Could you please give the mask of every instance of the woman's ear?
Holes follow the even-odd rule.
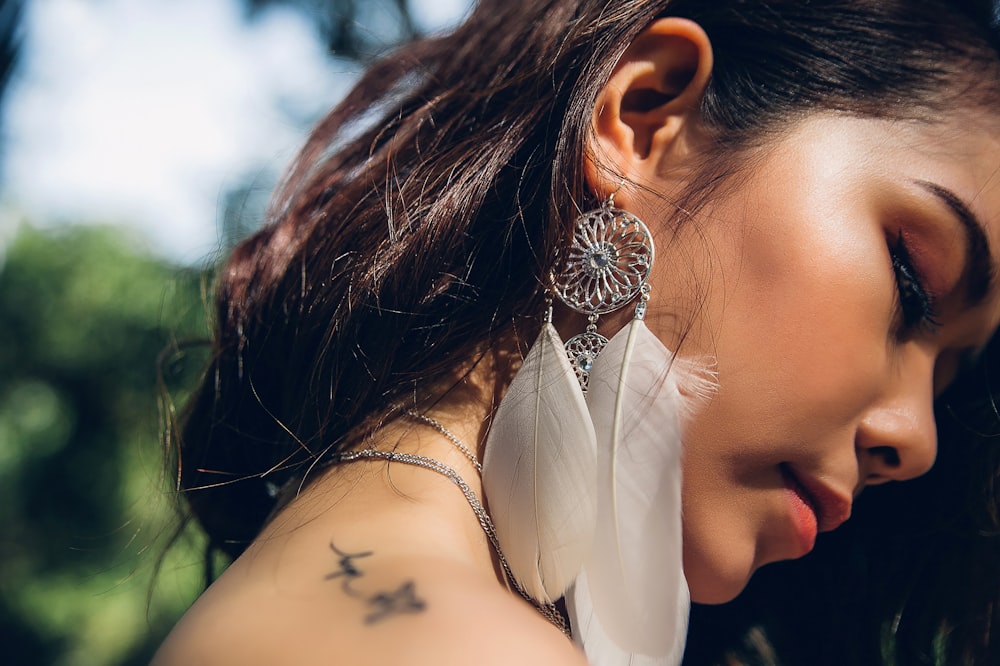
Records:
[[[649,183],[674,161],[682,157],[687,146],[682,134],[700,119],[700,104],[711,75],[713,59],[710,40],[702,28],[688,19],[669,17],[654,21],[636,38],[624,53],[597,99],[586,167],[586,177],[591,191],[602,197],[614,192],[624,179]]]

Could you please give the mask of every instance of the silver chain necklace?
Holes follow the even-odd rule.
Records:
[[[517,593],[539,611],[541,615],[554,625],[565,635],[570,636],[570,630],[562,614],[554,604],[538,602],[525,592],[515,579],[500,545],[493,522],[478,496],[456,470],[433,458],[415,454],[377,450],[371,448],[339,453],[331,460],[330,465],[361,460],[378,459],[421,467],[438,473],[448,478],[459,487],[476,516],[480,525],[496,554],[507,580]],[[440,432],[469,458],[481,474],[481,465],[467,446],[446,428],[434,419],[412,412],[405,412],[410,417],[428,424]]]
[[[482,475],[482,466],[475,454],[455,435],[438,421],[432,417],[410,410],[404,413],[411,418],[422,422],[434,428],[444,436],[458,448],[470,461],[475,467],[478,473]]]

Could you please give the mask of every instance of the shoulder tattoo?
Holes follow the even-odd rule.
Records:
[[[341,551],[331,542],[330,547],[336,558],[336,569],[325,576],[325,580],[339,580],[344,593],[364,603],[367,611],[363,619],[366,625],[374,625],[399,615],[421,613],[426,607],[426,602],[417,595],[414,581],[410,580],[405,581],[396,590],[383,590],[372,594],[359,590],[355,583],[365,575],[363,564],[357,561],[373,556],[374,552],[370,551],[351,553]]]

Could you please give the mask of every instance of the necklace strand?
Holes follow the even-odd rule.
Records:
[[[565,620],[554,604],[540,603],[527,594],[517,582],[501,549],[494,524],[478,497],[469,485],[453,468],[427,456],[397,452],[391,452],[372,449],[363,449],[339,453],[331,463],[351,462],[368,459],[381,459],[391,462],[399,462],[424,468],[438,473],[448,478],[459,487],[476,516],[480,525],[496,553],[507,580],[518,594],[538,610],[541,615],[554,625],[564,634],[569,636],[570,632]]]
[[[448,429],[435,419],[426,415],[408,409],[405,414],[411,418],[422,422],[434,428],[444,436],[458,448],[470,461],[475,467],[478,472],[482,475],[482,466],[475,454],[470,449],[470,448]]]

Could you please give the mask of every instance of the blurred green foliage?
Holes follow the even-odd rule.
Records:
[[[206,335],[202,272],[178,267],[144,254],[120,229],[76,226],[46,233],[25,226],[0,256],[0,526],[0,637],[5,663],[68,666],[146,664],[166,631],[199,591],[202,569],[197,534],[185,534],[167,554],[154,585],[154,572],[176,525],[171,473],[163,463],[161,414],[170,414],[171,401],[158,416],[158,371],[162,365],[163,388],[179,403],[196,379],[204,358],[183,358],[179,343]]]
[[[119,228],[75,226],[43,231],[24,226],[9,246],[0,246],[0,634],[3,664],[67,666],[135,666],[147,664],[162,638],[200,590],[203,581],[202,542],[197,530],[187,530],[166,550],[178,524],[172,475],[165,465],[160,441],[174,409],[194,384],[206,358],[185,343],[207,336],[204,272],[156,259]],[[313,21],[335,55],[364,60],[418,34],[407,0],[243,0],[249,16],[275,3],[298,7]],[[0,2],[0,93],[17,54],[17,28],[24,2]],[[241,214],[225,214],[223,236],[229,246],[249,231]],[[236,191],[227,206],[245,208],[247,192]]]

